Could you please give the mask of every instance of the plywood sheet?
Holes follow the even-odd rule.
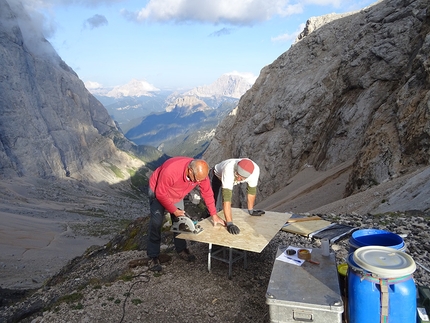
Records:
[[[311,233],[324,228],[328,227],[331,223],[331,222],[324,220],[316,220],[314,221],[309,221],[290,223],[282,228],[282,230],[288,232],[298,234],[305,236],[307,236]]]
[[[229,234],[225,227],[218,225],[214,227],[210,217],[199,222],[199,225],[204,229],[200,234],[187,233],[181,233],[177,238],[223,246],[232,248],[260,253],[287,221],[291,217],[292,213],[283,213],[267,211],[263,216],[250,216],[246,210],[236,208],[232,208],[233,221],[240,229],[240,234],[236,235]],[[224,213],[221,211],[217,214],[224,219]]]
[[[311,221],[320,220],[322,219],[318,216],[302,217],[294,217],[294,214],[288,221],[289,223],[298,222]]]

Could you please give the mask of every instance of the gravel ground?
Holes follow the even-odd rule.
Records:
[[[233,265],[232,279],[228,279],[228,264],[213,259],[211,273],[207,269],[207,245],[195,242],[188,245],[198,259],[192,263],[183,262],[171,250],[173,246],[166,240],[162,274],[147,271],[145,251],[131,251],[105,255],[92,256],[88,254],[75,259],[72,266],[49,284],[39,290],[25,302],[1,308],[0,317],[10,318],[32,304],[56,298],[56,302],[23,320],[21,322],[156,322],[270,322],[269,307],[266,303],[266,291],[278,247],[291,245],[301,247],[320,248],[320,240],[280,231],[261,253],[248,253],[248,265],[245,269],[241,260]],[[425,214],[396,213],[378,216],[340,215],[321,215],[324,219],[337,223],[345,224],[358,228],[377,228],[400,234],[404,239],[406,246],[405,252],[411,255],[417,264],[417,269],[413,276],[417,284],[429,286],[430,250],[429,236],[430,216]],[[336,255],[336,263],[343,263],[349,252],[349,235],[330,246]]]
[[[320,241],[280,230],[261,253],[248,252],[248,265],[245,269],[241,260],[233,265],[232,279],[228,279],[228,264],[213,259],[211,273],[207,269],[208,244],[190,243],[189,247],[198,259],[192,263],[187,263],[177,258],[168,235],[164,246],[163,271],[159,274],[148,271],[145,247],[138,250],[109,253],[104,251],[110,243],[89,248],[83,255],[77,257],[68,255],[68,245],[86,236],[86,230],[97,228],[100,237],[106,225],[113,231],[119,218],[134,219],[145,218],[146,200],[127,196],[124,191],[100,189],[95,190],[80,183],[72,182],[34,183],[18,186],[17,181],[2,181],[0,193],[0,214],[9,219],[8,224],[13,224],[12,220],[25,216],[36,223],[42,218],[55,223],[75,224],[73,230],[58,231],[54,239],[48,239],[50,248],[40,248],[55,254],[52,258],[35,257],[39,261],[29,263],[24,254],[19,259],[3,250],[8,258],[3,259],[2,274],[15,275],[35,285],[33,290],[0,288],[0,322],[62,323],[104,322],[203,322],[270,322],[269,307],[266,303],[266,292],[278,247],[291,245],[299,247],[320,248]],[[351,211],[347,214],[340,212],[343,206],[363,205],[364,199],[369,205],[372,199],[380,202],[382,193],[367,192],[367,196],[358,195],[320,209],[325,211],[314,213],[333,223],[345,224],[357,228],[373,228],[382,229],[402,235],[406,245],[406,252],[416,261],[417,268],[413,276],[417,284],[429,286],[430,250],[430,214],[418,211],[384,213],[380,215],[371,215],[367,212]],[[349,235],[331,245],[338,264],[344,263],[349,251]],[[37,280],[48,265],[61,270],[51,279],[42,283]],[[1,243],[27,249],[27,241],[15,236],[14,240],[4,238]],[[46,236],[42,229],[35,237],[42,239]],[[69,215],[76,217],[71,220],[65,217]],[[147,231],[142,227],[142,237]]]

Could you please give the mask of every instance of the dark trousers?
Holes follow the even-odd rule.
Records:
[[[212,168],[209,172],[209,176],[211,183],[212,190],[214,195],[216,209],[218,213],[222,208],[222,182],[214,173],[214,169]]]
[[[161,238],[161,231],[162,227],[165,217],[165,208],[161,204],[156,198],[154,193],[150,188],[148,192],[150,207],[150,218],[148,231],[147,252],[148,257],[154,258],[159,256],[160,252]],[[178,233],[174,233],[174,243],[176,251],[179,253],[187,248],[186,240],[182,239],[175,239]],[[184,201],[182,200],[175,204],[179,208],[184,209]]]

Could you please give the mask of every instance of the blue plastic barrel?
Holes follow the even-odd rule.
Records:
[[[417,269],[414,260],[404,252],[387,247],[373,246],[361,247],[347,257],[348,269],[347,277],[348,317],[348,323],[365,323],[382,322],[397,323],[416,322],[416,287],[411,274]]]
[[[349,253],[353,252],[357,249],[361,247],[368,246],[381,246],[390,247],[401,251],[405,251],[406,247],[403,239],[398,235],[394,233],[382,230],[376,229],[361,229],[353,232],[349,241],[349,247],[350,245]]]

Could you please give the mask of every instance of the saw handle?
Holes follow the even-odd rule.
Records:
[[[172,213],[170,214],[176,217],[182,216],[186,216],[186,215],[185,211],[181,210],[183,209],[177,208],[174,213]]]

